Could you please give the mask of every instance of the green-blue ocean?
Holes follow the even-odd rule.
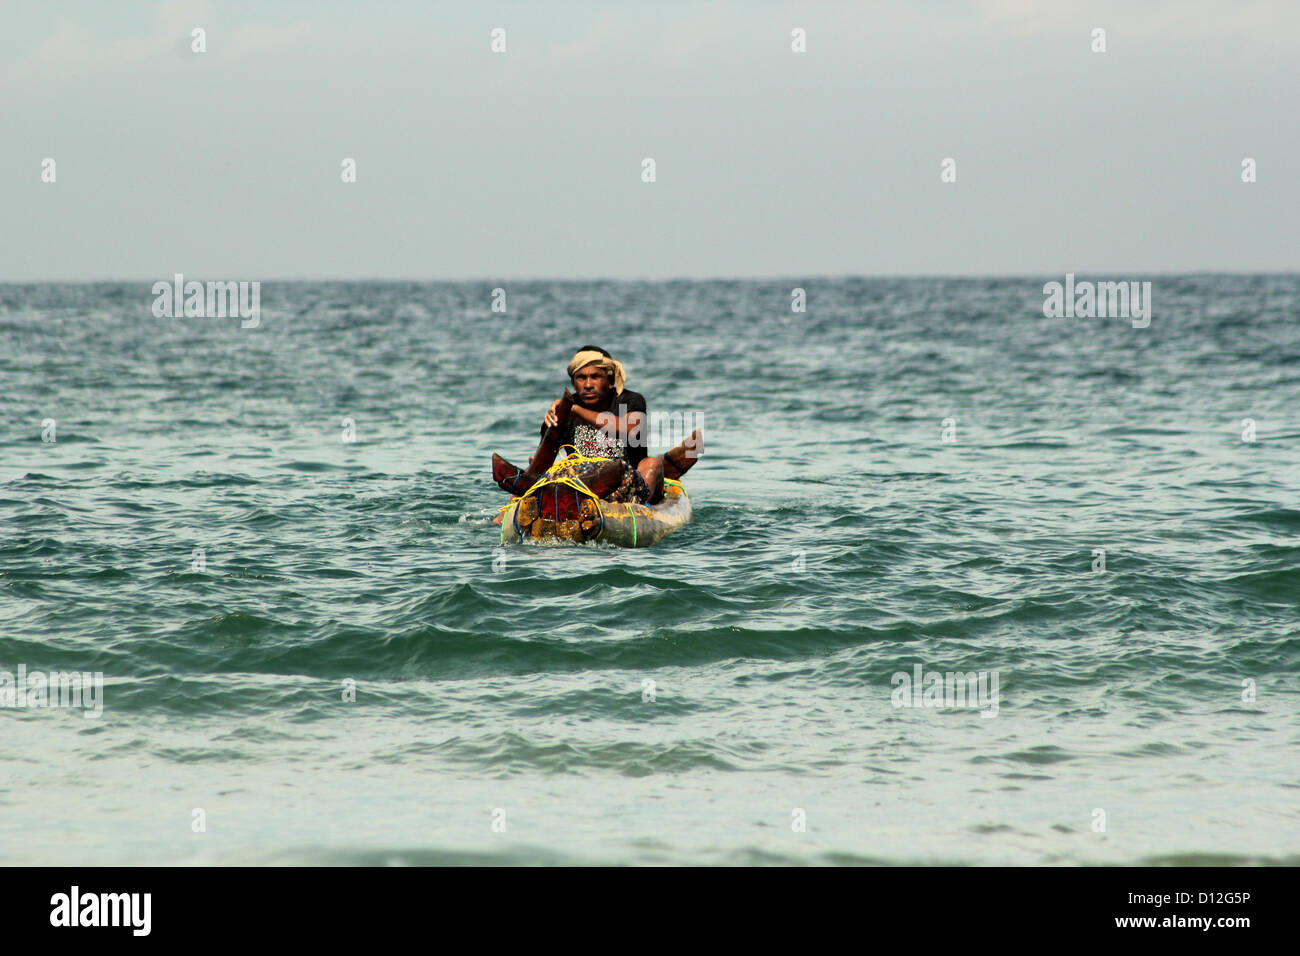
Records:
[[[230,318],[156,318],[150,282],[0,286],[0,862],[7,864],[1300,864],[1300,385],[1300,275],[1155,275],[1148,328],[1121,318],[1044,317],[1044,277],[673,281],[263,283],[258,327]],[[653,548],[501,546],[492,518],[507,497],[490,482],[490,454],[525,461],[574,350],[590,342],[613,352],[652,411],[702,419],[706,452],[685,480],[695,519]],[[102,674],[101,711],[28,697],[18,670]],[[950,674],[996,679],[996,694],[954,699]]]

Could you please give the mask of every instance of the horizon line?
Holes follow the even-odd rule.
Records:
[[[335,282],[476,284],[481,283],[536,283],[645,282],[649,283],[750,281],[757,282],[862,279],[1035,279],[1041,276],[1103,274],[1113,276],[1121,273],[1146,277],[1176,277],[1230,275],[1237,276],[1283,276],[1300,275],[1300,269],[1266,270],[1211,269],[1161,270],[1073,269],[1056,272],[954,272],[834,273],[791,275],[636,276],[632,275],[493,277],[428,277],[333,276],[281,277],[258,279],[197,279],[192,281],[255,281],[269,283]],[[177,273],[171,273],[164,280],[155,274],[147,277],[44,278],[26,279],[0,278],[1,285],[108,284],[150,283],[169,280]]]

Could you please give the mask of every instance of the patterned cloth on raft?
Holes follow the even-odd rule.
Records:
[[[647,504],[650,496],[648,487],[639,472],[624,458],[620,458],[623,469],[622,480],[616,489],[603,499],[614,502],[625,502]],[[577,477],[583,480],[608,463],[601,461],[571,465],[557,470],[553,476]]]

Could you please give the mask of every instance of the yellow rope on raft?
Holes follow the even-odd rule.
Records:
[[[523,493],[512,497],[510,501],[498,509],[499,514],[505,512],[517,502],[539,488],[555,484],[564,484],[583,492],[599,501],[599,500],[581,480],[567,476],[551,479],[553,474],[566,467],[589,463],[610,461],[610,458],[584,456],[574,449],[570,454],[547,469],[543,476]],[[570,447],[574,446],[565,445],[560,448]]]
[[[580,478],[569,476],[554,477],[557,472],[568,467],[592,463],[606,462],[612,460],[605,457],[595,457],[583,455],[570,445],[563,445],[560,450],[566,447],[572,449],[569,455],[553,464],[542,477],[522,494],[511,498],[510,502],[500,507],[498,511],[501,527],[501,542],[504,543],[504,513],[514,506],[521,500],[540,488],[556,485],[565,485],[595,500],[602,527],[604,524],[604,516],[600,498],[593,493]],[[630,504],[628,510],[632,523],[632,546],[636,547],[637,531],[635,508]],[[679,487],[685,495],[684,487],[679,480],[663,478],[664,484]]]
[[[519,497],[526,497],[539,488],[557,484],[562,484],[584,493],[599,501],[600,500],[585,484],[581,479],[570,476],[552,477],[559,471],[566,468],[591,463],[607,462],[612,459],[604,457],[594,457],[582,455],[576,449],[563,459],[554,463],[545,474]]]
[[[586,486],[582,479],[572,476],[556,476],[557,472],[568,467],[591,463],[606,462],[612,460],[605,457],[595,457],[582,455],[572,445],[562,445],[561,450],[566,447],[573,449],[569,455],[553,464],[538,480],[521,495],[511,497],[511,501],[499,509],[501,520],[501,541],[504,542],[504,512],[538,489],[555,485],[563,485],[589,497],[595,501],[602,528],[604,527],[604,516],[600,498]]]

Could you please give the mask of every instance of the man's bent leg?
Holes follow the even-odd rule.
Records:
[[[662,458],[647,456],[637,466],[637,471],[645,482],[650,493],[649,504],[655,504],[661,501],[663,496],[664,463]]]
[[[675,480],[680,478],[696,461],[703,452],[703,442],[702,429],[696,429],[682,442],[666,453],[663,458],[664,465],[663,470],[664,476]]]

